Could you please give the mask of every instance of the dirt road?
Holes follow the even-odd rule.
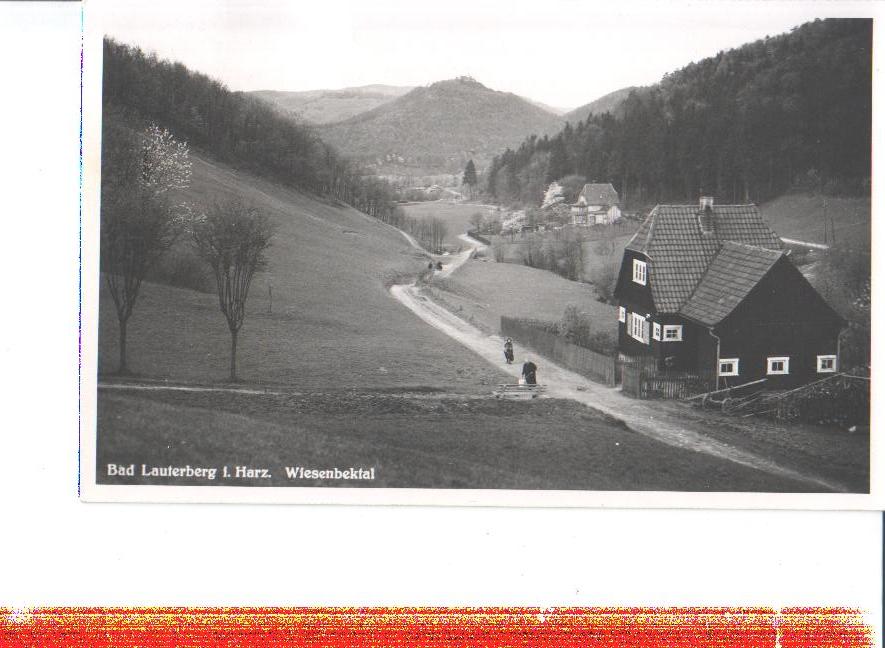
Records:
[[[815,475],[803,474],[765,458],[729,445],[706,436],[696,423],[686,421],[675,414],[656,407],[654,403],[627,398],[617,389],[603,386],[543,358],[519,345],[515,345],[516,365],[506,365],[503,361],[503,339],[496,335],[488,335],[424,296],[415,284],[393,285],[390,290],[394,298],[408,308],[423,321],[451,337],[496,367],[518,379],[523,361],[531,356],[539,367],[539,382],[546,385],[548,397],[572,399],[620,420],[633,430],[668,445],[705,454],[778,476],[809,484],[824,491],[849,492],[846,486]],[[445,269],[449,275],[466,262],[470,255],[461,253]],[[467,237],[467,242],[476,248],[480,245]]]

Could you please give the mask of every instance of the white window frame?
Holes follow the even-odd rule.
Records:
[[[661,339],[661,325],[657,322],[653,323],[653,337],[655,340],[660,341]]]
[[[665,342],[683,341],[683,325],[664,325],[663,328],[662,340]],[[668,337],[668,332],[675,332],[677,337]]]
[[[739,358],[720,358],[719,361],[718,376],[739,376]],[[722,365],[728,363],[734,365],[730,371],[722,371]]]
[[[618,321],[622,323],[626,323],[626,308],[622,306],[620,306],[618,312]]]
[[[643,285],[647,285],[647,262],[637,259],[633,259],[633,282]]]
[[[630,313],[630,319],[628,332],[631,337],[644,344],[649,344],[648,334],[649,330],[648,321],[642,316],[636,313]],[[638,328],[639,335],[635,335]]]
[[[767,358],[767,375],[789,375],[789,366],[790,356],[776,356]],[[773,364],[777,362],[783,362],[783,370],[773,370]]]
[[[835,373],[837,370],[837,355],[817,355],[817,373]],[[832,360],[832,367],[828,368],[823,368],[823,362],[828,360]]]

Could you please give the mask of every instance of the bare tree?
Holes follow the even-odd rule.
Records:
[[[143,279],[159,258],[172,245],[180,230],[174,211],[166,202],[156,198],[146,192],[137,190],[132,193],[119,193],[107,197],[101,211],[101,260],[107,285],[115,304],[119,326],[119,374],[128,373],[127,352],[127,324],[137,300]]]
[[[434,217],[429,220],[430,230],[431,251],[435,253],[441,253],[443,242],[447,233],[447,224],[441,219]]]
[[[485,224],[485,215],[481,212],[475,212],[469,217],[469,221],[475,231],[481,232]]]
[[[167,195],[170,190],[185,188],[189,183],[191,168],[186,144],[177,142],[166,130],[151,126],[137,136],[121,126],[106,129],[102,155],[102,199],[100,234],[100,262],[107,286],[115,304],[119,326],[119,374],[127,373],[127,326],[138,297],[143,279],[157,261],[172,245],[180,232],[187,209],[185,205],[173,205]]]
[[[270,247],[274,228],[264,215],[236,198],[229,201],[212,205],[205,216],[194,221],[192,230],[193,240],[197,253],[211,268],[216,280],[220,308],[227,321],[231,335],[230,380],[237,381],[236,360],[238,334],[244,320],[247,296],[254,274],[266,267],[266,251]]]

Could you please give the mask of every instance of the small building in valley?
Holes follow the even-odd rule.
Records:
[[[699,205],[657,205],[625,248],[615,292],[619,305],[619,350],[624,356],[641,357],[658,369],[668,368],[713,377],[720,386],[741,384],[765,378],[767,388],[787,388],[836,372],[839,365],[839,335],[845,323],[792,263],[780,238],[765,224],[756,205],[715,205],[711,197],[701,197]]]
[[[581,226],[598,225],[608,225],[620,219],[621,215],[618,194],[611,183],[599,184],[588,183],[584,185],[575,203],[571,205],[572,224]]]

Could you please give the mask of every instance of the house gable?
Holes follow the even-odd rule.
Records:
[[[782,251],[741,244],[727,241],[717,255],[713,258],[701,280],[688,300],[679,310],[682,315],[704,326],[712,327],[719,323],[737,307],[784,255]]]
[[[736,322],[753,321],[772,326],[782,323],[798,323],[816,328],[824,328],[838,331],[845,325],[845,321],[808,281],[785,254],[772,267],[730,314],[717,324],[717,329],[735,325]]]
[[[620,304],[636,310],[641,310],[647,313],[655,313],[651,290],[652,278],[649,273],[652,266],[646,256],[632,251],[625,251],[615,287],[614,295]],[[634,261],[646,264],[646,280],[644,285],[634,280]]]
[[[765,378],[769,388],[788,388],[820,377],[818,356],[838,356],[838,336],[845,322],[820,295],[786,256],[779,259],[739,305],[715,327],[714,331],[720,340],[720,358],[739,358],[737,383]],[[768,364],[772,358],[786,359],[785,373],[770,372]]]
[[[582,189],[579,195],[578,201],[586,205],[604,206],[608,207],[619,203],[619,197],[617,192],[611,183],[598,184],[590,183],[586,183]]]

